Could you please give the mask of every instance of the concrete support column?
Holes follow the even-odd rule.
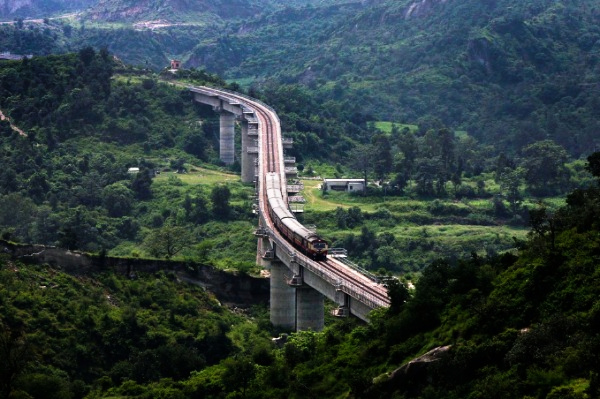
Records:
[[[296,329],[296,295],[295,288],[289,286],[287,282],[292,276],[288,268],[283,264],[279,262],[273,262],[271,265],[270,288],[270,320],[274,326],[281,327],[292,331]]]
[[[296,327],[297,331],[310,329],[314,331],[321,331],[324,327],[324,296],[316,290],[308,286],[304,286],[296,290],[297,312],[297,322]]]
[[[248,134],[248,121],[242,121],[241,142],[241,179],[243,183],[250,183],[254,181],[255,169],[254,160],[256,157],[256,155],[248,153],[248,148],[252,146],[253,141]]]
[[[256,264],[260,266],[264,269],[269,269],[270,267],[270,262],[264,259],[263,255],[268,248],[268,239],[261,237],[259,237],[257,241],[257,245]]]
[[[235,129],[235,114],[221,110],[220,115],[220,160],[224,162],[226,165],[230,165],[234,163],[234,153],[235,145],[234,141]]]

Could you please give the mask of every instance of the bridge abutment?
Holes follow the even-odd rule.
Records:
[[[236,116],[232,113],[225,111],[220,111],[220,158],[226,165],[230,165],[234,163],[234,153],[235,145],[234,141],[235,133],[235,122]]]

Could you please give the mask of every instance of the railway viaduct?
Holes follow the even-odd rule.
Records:
[[[267,210],[266,190],[264,182],[265,173],[274,172],[280,174],[283,199],[288,200],[288,193],[295,193],[297,189],[286,184],[288,178],[296,177],[297,169],[290,165],[296,161],[292,158],[284,157],[283,148],[291,145],[290,141],[282,138],[279,120],[273,109],[257,100],[235,92],[205,87],[188,87],[197,102],[209,105],[220,114],[220,158],[226,165],[234,162],[234,137],[236,120],[241,124],[241,180],[246,183],[255,183],[258,202],[259,226],[255,233],[258,239],[257,252],[257,262],[270,271],[270,319],[274,325],[291,330],[322,330],[324,326],[324,297],[328,298],[338,305],[334,315],[345,317],[351,314],[367,322],[369,312],[375,308],[389,306],[386,289],[374,277],[354,266],[343,257],[328,256],[327,260],[318,262],[307,257],[291,245],[275,228]]]

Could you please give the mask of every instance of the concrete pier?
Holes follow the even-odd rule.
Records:
[[[254,139],[249,136],[248,121],[242,121],[241,126],[242,127],[241,132],[241,180],[245,183],[253,183],[255,176],[255,160],[257,157],[257,153],[258,149],[253,150],[254,143]]]
[[[324,327],[324,296],[316,290],[308,286],[304,286],[296,289],[296,311],[297,315],[296,326],[296,331],[305,330],[321,331]]]
[[[294,331],[296,330],[296,289],[288,285],[288,281],[293,277],[293,273],[282,262],[272,262],[270,268],[271,272],[270,281],[270,320],[273,325]]]
[[[234,154],[235,144],[234,140],[235,130],[235,120],[236,116],[232,113],[225,111],[220,111],[220,160],[224,162],[226,165],[230,165],[234,163]]]

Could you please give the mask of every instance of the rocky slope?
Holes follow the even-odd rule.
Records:
[[[97,3],[97,0],[0,0],[0,20],[11,20],[14,18],[38,18],[47,17],[58,13],[62,13],[85,9]]]

